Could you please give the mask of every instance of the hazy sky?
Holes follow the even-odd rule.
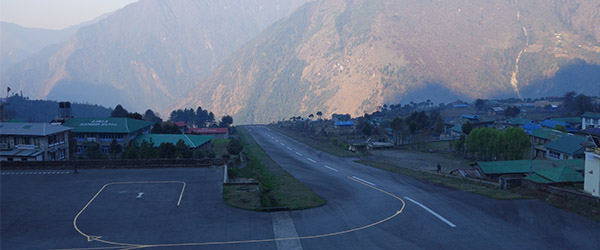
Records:
[[[60,29],[87,21],[91,20],[105,13],[112,12],[123,7],[128,4],[138,0],[0,0],[0,21],[15,23],[25,27],[43,28],[50,29]]]

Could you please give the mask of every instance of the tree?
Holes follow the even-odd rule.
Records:
[[[516,117],[519,113],[520,115],[521,110],[517,107],[514,106],[510,106],[504,110],[504,113],[506,117]]]
[[[320,119],[321,119],[323,114],[322,113],[321,111],[317,111],[316,114],[319,118]]]
[[[140,149],[136,141],[135,140],[131,140],[126,147],[122,155],[122,158],[127,159],[139,159],[139,149]]]
[[[393,119],[391,123],[391,128],[394,133],[394,145],[396,145],[398,144],[399,132],[403,130],[405,126],[405,122],[401,118],[397,117]]]
[[[243,145],[241,141],[238,139],[232,138],[234,139],[231,139],[227,146],[227,151],[232,155],[237,155],[241,153],[243,149]]]
[[[119,103],[112,112],[110,117],[128,117],[126,116],[130,113],[128,111],[123,108]]]
[[[109,152],[111,156],[111,158],[118,158],[120,154],[121,154],[123,150],[121,145],[115,140],[117,139],[113,139],[109,147]]]
[[[151,131],[151,133],[156,134],[181,134],[181,131],[177,125],[171,122],[163,122],[155,124]]]
[[[485,100],[481,99],[476,99],[475,103],[474,105],[477,109],[482,110],[485,105]]]
[[[142,115],[136,112],[132,113],[127,114],[127,116],[125,117],[138,120],[144,120]]]
[[[417,123],[413,120],[411,120],[408,125],[411,135],[415,133],[418,129]]]
[[[152,139],[149,140],[151,141],[143,141],[140,146],[139,150],[139,154],[140,158],[145,159],[151,159],[156,158],[157,154],[156,149],[154,143]]]
[[[367,136],[370,136],[372,134],[372,130],[373,130],[371,125],[368,123],[367,123],[363,126],[362,130],[363,134]]]
[[[219,125],[221,127],[229,127],[233,122],[233,118],[231,116],[227,115],[225,116],[223,116]]]
[[[105,158],[105,156],[103,152],[101,151],[100,146],[98,143],[94,142],[88,142],[84,144],[84,154],[87,159],[101,159]]]
[[[462,125],[461,128],[463,133],[467,135],[471,134],[470,133],[473,129],[473,128],[472,124],[468,121]]]
[[[191,158],[193,155],[193,150],[187,145],[185,143],[181,138],[180,140],[178,140],[175,146],[176,149],[175,154],[178,158]]]
[[[160,158],[166,159],[165,158],[171,159],[176,157],[177,156],[176,153],[177,149],[176,146],[169,142],[164,142],[160,144],[157,150],[158,156]]]
[[[160,123],[164,121],[156,114],[150,109],[148,109],[144,114],[143,119],[144,117],[144,120],[156,123]]]
[[[566,127],[560,124],[556,124],[553,129],[564,132],[568,132],[567,131]]]

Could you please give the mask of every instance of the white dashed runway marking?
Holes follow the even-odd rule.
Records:
[[[23,171],[16,171],[12,172],[2,172],[1,174],[2,176],[9,175],[51,175],[68,174],[72,174],[72,171],[43,171],[39,172]]]

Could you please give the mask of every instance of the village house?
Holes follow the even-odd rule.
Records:
[[[71,128],[60,125],[55,125],[44,123],[0,123],[0,161],[42,161],[69,160],[69,132]]]
[[[216,139],[229,139],[229,129],[227,128],[188,128],[186,132],[186,134],[202,135],[206,136],[210,136]]]
[[[170,143],[176,145],[179,140],[183,141],[189,148],[194,149],[210,148],[211,144],[211,139],[214,137],[208,136],[198,135],[176,134],[143,134],[136,137],[136,143],[140,144],[145,141],[148,142],[153,142],[155,147],[157,147],[163,143]]]
[[[595,128],[600,127],[600,113],[589,112],[585,112],[581,117],[581,129],[584,130],[588,128]]]
[[[107,154],[109,153],[110,144],[114,140],[123,147],[133,140],[139,135],[145,134],[149,134],[154,123],[145,121],[127,118],[119,118],[113,117],[109,118],[70,118],[62,125],[73,128],[72,133],[77,144],[77,154],[83,154],[85,143],[90,142],[95,142],[99,144],[102,151]]]

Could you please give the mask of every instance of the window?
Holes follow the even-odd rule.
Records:
[[[102,146],[102,152],[106,154],[110,153],[109,152],[109,146]]]
[[[549,157],[557,159],[560,159],[560,153],[555,152],[553,151],[549,151]]]
[[[75,153],[80,154],[82,154],[84,151],[84,147],[82,146],[77,146],[77,152]]]
[[[22,161],[26,161],[29,160],[25,157],[22,157],[21,160]]]
[[[11,157],[9,157],[8,156],[7,161],[13,161],[13,158]]]

